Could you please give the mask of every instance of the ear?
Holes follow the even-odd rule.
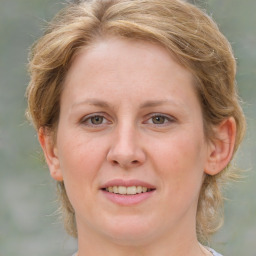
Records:
[[[208,159],[205,168],[205,173],[209,174],[210,175],[215,175],[222,171],[228,164],[230,161],[233,155],[234,148],[236,135],[236,123],[233,117],[230,117],[215,127],[214,128],[214,138],[210,143],[209,148]]]
[[[48,165],[52,178],[58,181],[63,181],[63,178],[62,173],[60,168],[60,164],[58,156],[58,151],[53,139],[52,134],[49,132],[44,128],[40,128],[38,132],[38,137],[39,141],[44,153],[45,159]]]

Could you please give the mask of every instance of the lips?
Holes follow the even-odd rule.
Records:
[[[133,195],[143,193],[150,192],[148,191],[154,190],[143,186],[131,186],[127,187],[123,186],[111,186],[104,189],[104,190],[109,192],[112,193],[126,195]]]
[[[105,196],[113,202],[118,204],[125,205],[130,205],[137,204],[143,201],[151,196],[156,189],[153,185],[143,181],[137,180],[128,180],[116,179],[110,181],[106,183],[102,186],[100,188]]]
[[[145,192],[153,190],[157,189],[156,188],[156,187],[149,183],[143,181],[137,180],[128,180],[118,179],[114,179],[104,184],[99,188],[107,191],[110,190],[109,192],[116,193],[126,194],[128,189],[128,194],[133,194]],[[125,187],[126,189],[126,193],[124,193],[125,191]],[[119,191],[120,189],[120,193]]]

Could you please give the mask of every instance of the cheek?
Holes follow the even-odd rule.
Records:
[[[203,176],[204,162],[205,157],[203,147],[204,147],[203,142],[200,138],[195,139],[196,136],[188,136],[186,132],[186,134],[180,134],[180,136],[176,136],[167,140],[160,144],[158,144],[154,151],[153,155],[156,168],[161,176],[163,177],[163,180],[168,180],[171,184],[170,188],[176,191],[180,190],[181,186],[183,191],[185,186],[190,187],[197,186],[201,186],[201,181]]]
[[[105,159],[106,145],[100,138],[96,139],[95,138],[91,139],[90,137],[77,135],[71,137],[65,136],[60,139],[61,143],[58,148],[62,149],[59,151],[60,167],[64,177],[67,181],[72,180],[81,183],[82,180],[89,182],[97,173],[102,163]]]
[[[68,136],[60,137],[61,144],[59,144],[60,151],[59,152],[60,167],[62,172],[67,194],[70,201],[74,208],[77,210],[82,207],[88,208],[92,203],[93,198],[93,194],[97,189],[96,178],[100,171],[102,164],[105,160],[105,154],[104,143],[100,142],[96,139],[91,140],[82,136],[73,136],[69,138]],[[84,201],[83,205],[80,204]]]

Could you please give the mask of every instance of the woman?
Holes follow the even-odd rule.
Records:
[[[92,0],[68,5],[54,18],[45,34],[33,47],[29,65],[31,79],[28,89],[28,115],[34,124],[52,177],[57,180],[67,232],[78,238],[78,256],[117,255],[187,255],[220,255],[202,244],[219,228],[222,202],[221,185],[235,174],[229,164],[243,137],[245,123],[235,87],[236,66],[230,45],[212,20],[195,6],[180,0]]]

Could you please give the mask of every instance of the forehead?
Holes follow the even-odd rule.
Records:
[[[68,73],[65,82],[64,94],[67,93],[74,96],[77,100],[81,100],[86,97],[111,97],[118,94],[119,99],[125,100],[129,100],[143,96],[149,100],[158,100],[158,98],[173,97],[177,102],[182,99],[181,94],[185,94],[183,100],[188,97],[195,96],[192,74],[178,63],[173,57],[163,46],[149,42],[116,38],[109,38],[96,42],[88,48],[81,50],[74,60]]]

